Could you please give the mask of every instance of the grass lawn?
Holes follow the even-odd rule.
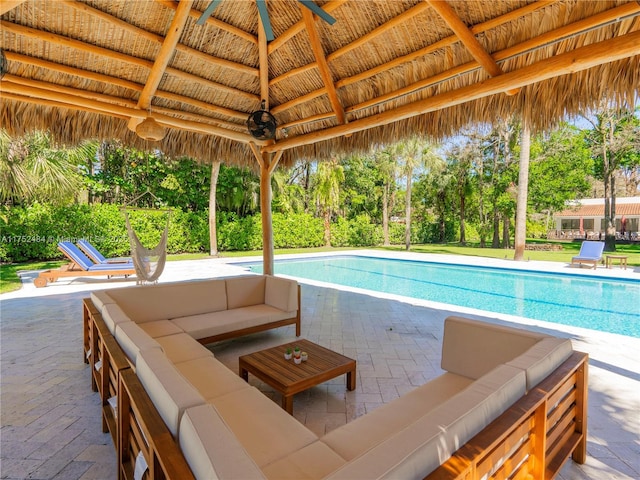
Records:
[[[514,251],[510,249],[502,249],[482,248],[473,245],[461,246],[455,242],[447,244],[428,244],[411,246],[411,251],[419,253],[446,254],[483,257],[501,259],[513,259]],[[18,274],[19,270],[36,270],[57,268],[65,263],[64,261],[43,262],[16,264],[0,264],[0,294],[16,290],[22,286]],[[526,250],[524,256],[525,260],[546,261],[566,263],[570,263],[571,257],[577,254],[580,248],[580,244],[571,242],[554,242],[535,240],[528,240],[528,244],[543,243],[561,243],[563,248],[561,251],[548,251]],[[627,245],[619,244],[616,248],[616,254],[628,256],[628,266],[640,266],[640,244]],[[348,251],[354,248],[322,248],[279,249],[275,251],[276,255],[287,254]],[[168,255],[167,261],[190,260],[208,258],[208,254],[202,253]],[[261,256],[263,251],[242,251],[240,252],[221,252],[220,257]],[[373,247],[373,249],[389,251],[405,251],[404,246]]]

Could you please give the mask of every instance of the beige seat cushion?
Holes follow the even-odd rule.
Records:
[[[176,318],[171,321],[195,339],[200,339],[242,329],[270,323],[279,320],[289,319],[295,317],[295,312],[284,312],[274,307],[263,304],[223,311],[224,312],[215,312],[192,316]]]
[[[571,354],[573,350],[571,340],[554,337],[548,337],[537,343],[524,353],[507,364],[525,370],[527,378],[527,390],[531,389],[550,374],[564,362]]]
[[[213,405],[243,446],[254,460],[258,466],[262,467],[310,444],[317,440],[317,436],[284,410],[280,406],[253,387],[246,389],[242,389],[214,399],[209,402]]]
[[[121,322],[116,326],[115,333],[115,337],[118,343],[132,364],[135,365],[139,352],[151,349],[163,350],[159,343],[145,332],[134,322]]]
[[[321,479],[345,464],[346,460],[341,457],[324,443],[317,441],[280,459],[262,468],[262,470],[267,478],[276,480]]]
[[[178,371],[160,349],[140,351],[136,363],[136,373],[150,398],[171,433],[177,440],[181,416],[186,408],[205,404],[205,400],[198,392]]]
[[[378,408],[371,412],[331,431],[320,439],[347,460],[353,459],[406,427],[416,420],[443,403],[470,385],[474,381],[468,378],[450,373],[446,373],[417,388],[395,400]]]
[[[525,393],[526,379],[523,370],[505,365],[501,365],[424,416],[416,420],[404,429],[361,455],[327,477],[331,479],[414,479],[423,478],[444,462],[462,445],[468,441],[502,413]]]
[[[143,330],[153,338],[163,337],[163,336],[179,334],[185,332],[169,320],[158,320],[154,321],[142,323],[139,324],[140,328]]]
[[[265,276],[261,275],[249,275],[245,276],[226,278],[227,306],[228,309],[233,309],[255,305],[265,304]]]
[[[130,322],[131,320],[122,310],[117,304],[113,303],[111,304],[105,304],[102,308],[102,317],[105,324],[111,333],[115,335],[116,326],[123,322]]]
[[[222,419],[211,405],[203,405],[190,408],[185,411],[180,424],[179,445],[195,477],[202,480],[231,479],[245,480],[264,479],[264,475]]]
[[[251,388],[247,382],[212,356],[209,356],[175,364],[178,370],[198,391],[207,401],[211,400],[215,398],[238,390]]]
[[[178,363],[204,357],[212,357],[213,353],[195,340],[189,335],[185,333],[180,333],[173,335],[159,337],[155,339],[161,346],[168,359],[173,363]]]
[[[177,317],[224,310],[227,308],[226,295],[226,284],[224,279],[217,279],[213,280],[181,282],[144,286],[135,286],[110,290],[109,294],[135,322],[140,323]]]
[[[479,378],[497,366],[510,361],[525,352],[537,342],[549,336],[522,330],[459,317],[451,316],[445,319],[442,349],[442,357],[441,368],[447,371],[474,379]]]

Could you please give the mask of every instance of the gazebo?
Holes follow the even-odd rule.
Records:
[[[270,176],[279,163],[290,164],[300,158],[326,158],[335,153],[364,149],[375,143],[395,141],[415,134],[441,138],[472,122],[489,122],[515,113],[533,130],[545,128],[604,99],[614,105],[633,105],[640,87],[640,2],[617,0],[477,0],[461,2],[430,0],[136,0],[3,0],[0,6],[3,79],[0,84],[2,127],[15,136],[33,129],[49,129],[59,142],[74,143],[86,138],[116,139],[141,148],[158,148],[170,155],[184,155],[260,168],[265,274],[273,271]]]

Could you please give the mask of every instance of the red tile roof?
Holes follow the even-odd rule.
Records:
[[[598,205],[588,205],[578,206],[564,210],[555,214],[555,216],[562,217],[594,217],[603,216],[604,212],[604,204]],[[616,204],[616,217],[621,217],[622,215],[631,216],[640,216],[640,203],[634,204]]]

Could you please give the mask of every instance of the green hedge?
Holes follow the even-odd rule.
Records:
[[[127,256],[130,250],[124,215],[117,205],[103,204],[56,207],[45,204],[37,204],[27,207],[0,207],[0,262],[19,262],[62,258],[62,254],[57,250],[57,243],[62,240],[75,241],[83,237],[92,242],[106,257]],[[274,248],[295,248],[318,247],[324,245],[323,219],[307,214],[291,214],[273,213]],[[208,212],[194,213],[173,209],[171,213],[167,249],[169,253],[198,252],[209,252]],[[219,213],[217,217],[218,250],[223,251],[241,251],[262,249],[262,235],[261,218],[259,214],[241,218],[233,214]],[[339,218],[331,224],[331,240],[334,247],[348,246],[361,247],[382,244],[382,226],[373,223],[366,214],[350,220]],[[144,246],[156,246],[166,225],[166,213],[161,211],[133,210],[128,212],[133,227]],[[404,242],[404,224],[390,224],[391,243],[400,244]],[[420,232],[420,226],[415,226],[415,233]]]

